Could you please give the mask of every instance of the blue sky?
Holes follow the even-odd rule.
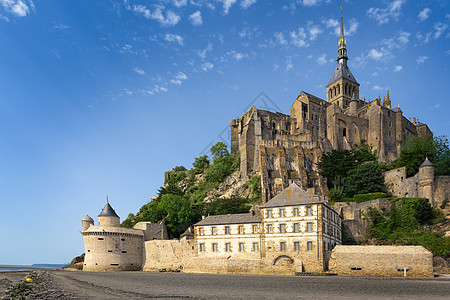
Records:
[[[0,264],[63,263],[84,252],[80,219],[87,213],[96,220],[105,203],[106,193],[122,220],[131,212],[135,212],[154,195],[163,181],[163,172],[179,164],[190,168],[194,157],[199,157],[210,144],[228,138],[227,129],[230,120],[243,114],[249,104],[289,113],[290,106],[302,90],[323,98],[336,63],[340,10],[337,1],[304,0],[300,1],[226,0],[207,1],[197,0],[124,1],[90,0],[65,1],[56,0],[0,0],[0,201],[1,238],[9,246],[0,246]],[[448,135],[449,122],[450,12],[448,1],[426,1],[394,0],[366,1],[342,0],[350,68],[361,85],[360,96],[373,99],[389,90],[393,106],[399,105],[406,117],[416,117],[438,135]]]

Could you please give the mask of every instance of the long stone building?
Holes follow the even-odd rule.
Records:
[[[133,228],[120,227],[120,219],[108,202],[99,215],[99,225],[94,225],[93,219],[86,215],[82,220],[83,234],[85,246],[85,258],[83,271],[108,271],[182,269],[186,272],[239,273],[262,274],[293,274],[297,272],[321,272],[327,269],[327,263],[332,249],[341,243],[341,218],[322,198],[308,194],[294,183],[260,208],[260,213],[209,216],[194,225],[193,229],[188,229],[179,240],[168,240],[167,230],[164,224],[155,224],[148,222],[137,223]]]
[[[352,149],[364,142],[373,147],[382,162],[398,159],[403,142],[411,137],[423,134],[432,134],[427,125],[414,118],[407,119],[399,107],[392,107],[389,91],[383,101],[379,95],[372,101],[360,98],[359,84],[347,65],[348,57],[343,25],[343,18],[341,12],[341,28],[338,52],[337,65],[326,87],[326,100],[302,91],[291,106],[290,114],[276,113],[252,107],[238,119],[231,120],[231,152],[240,156],[241,162],[241,176],[247,176],[251,171],[261,176],[263,200],[267,201],[276,195],[293,182],[313,194],[325,194],[325,181],[319,176],[316,164],[322,153],[337,149]]]

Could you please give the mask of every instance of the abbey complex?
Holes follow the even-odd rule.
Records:
[[[339,274],[378,275],[402,276],[408,272],[408,276],[433,276],[432,253],[420,246],[342,246],[342,218],[346,211],[341,208],[332,208],[326,198],[327,190],[325,181],[318,173],[317,164],[322,153],[337,149],[354,149],[363,143],[371,145],[383,162],[392,161],[399,157],[403,143],[411,137],[432,133],[426,124],[404,116],[400,107],[392,107],[389,92],[382,99],[380,95],[372,101],[360,98],[359,84],[347,65],[348,57],[341,10],[341,29],[336,67],[326,87],[326,100],[302,91],[295,100],[288,114],[261,110],[253,107],[240,118],[231,120],[231,153],[240,155],[240,177],[256,174],[261,177],[262,205],[248,213],[242,214],[208,216],[187,230],[179,240],[168,240],[166,225],[140,221],[132,228],[120,227],[119,218],[108,202],[99,216],[99,225],[95,226],[93,221],[88,215],[82,219],[86,254],[83,269],[90,271],[147,270],[182,270],[186,272],[240,273],[257,274],[289,274],[331,271]],[[417,175],[407,178],[404,167],[390,171],[386,174],[386,185],[390,192],[395,196],[426,197],[435,207],[449,198],[449,176],[434,176],[434,165],[426,159]],[[353,208],[352,215],[357,214]]]

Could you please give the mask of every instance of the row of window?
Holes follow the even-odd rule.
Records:
[[[282,223],[278,225],[278,232],[280,233],[284,233],[288,232],[286,229],[286,223]],[[296,233],[300,232],[300,223],[294,223],[292,227],[292,231],[288,231],[291,232]],[[313,232],[313,222],[307,222],[306,225],[306,232]],[[274,233],[274,225],[272,224],[267,224],[266,227],[266,232],[269,233]],[[252,226],[252,230],[250,233],[254,234],[259,233],[259,225],[254,225]],[[242,224],[241,226],[238,226],[238,230],[237,233],[240,234],[245,234],[245,228]],[[224,234],[226,235],[230,235],[231,233],[230,226],[225,226],[224,229]],[[211,227],[211,231],[210,234],[213,235],[218,235],[218,228],[216,227]],[[199,235],[205,235],[205,230],[202,226],[198,230]]]
[[[259,243],[257,242],[253,242],[251,248],[251,252],[258,252],[259,250]],[[279,250],[282,251],[287,251],[286,242],[283,241],[279,243]],[[293,243],[293,250],[297,252],[301,251],[300,250],[300,241],[299,243],[298,241]],[[238,251],[241,252],[245,252],[246,250],[245,243],[240,241]],[[226,252],[233,252],[232,249],[231,243],[227,242],[224,246]],[[212,252],[218,252],[218,243],[213,243],[212,242],[211,247]],[[313,249],[313,242],[308,240],[307,245],[307,251],[312,251]],[[199,246],[199,251],[202,252],[206,252],[206,250],[205,243],[200,243]],[[271,247],[268,248],[271,249]]]
[[[287,217],[286,211],[284,208],[280,208],[279,210],[278,208],[278,216],[276,217],[284,218],[282,217]],[[266,218],[274,218],[275,216],[274,211],[271,209],[267,209],[266,212]],[[313,215],[313,211],[311,206],[307,206],[306,208],[306,212],[305,216],[311,216]],[[299,212],[299,208],[295,207],[297,208],[293,208],[291,217],[296,217],[300,216]]]

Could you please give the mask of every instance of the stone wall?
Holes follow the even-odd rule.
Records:
[[[377,199],[360,203],[352,202],[338,202],[333,205],[334,210],[339,214],[340,214],[343,220],[358,220],[362,219],[367,212],[369,207],[375,208],[380,211],[384,210],[389,212],[391,204],[389,200],[385,199]]]
[[[158,240],[146,241],[144,244],[144,264],[142,270],[145,271],[174,270],[180,270],[184,268],[185,263],[194,257],[195,250],[195,243],[191,240],[182,239],[180,240]]]
[[[435,179],[434,200],[435,206],[440,207],[445,200],[450,200],[450,176],[436,176]],[[448,208],[449,204],[447,204]]]
[[[404,270],[406,267],[406,277],[433,277],[433,257],[432,253],[421,246],[336,246],[331,253],[329,265],[330,271],[339,275],[364,276],[404,276]]]
[[[217,258],[213,259],[209,258],[195,258],[186,262],[183,271],[187,273],[209,273],[232,274],[243,274],[266,275],[293,275],[297,272],[302,272],[302,260],[292,259],[286,256],[280,256],[275,261],[266,259],[263,260],[259,259],[237,259]]]

